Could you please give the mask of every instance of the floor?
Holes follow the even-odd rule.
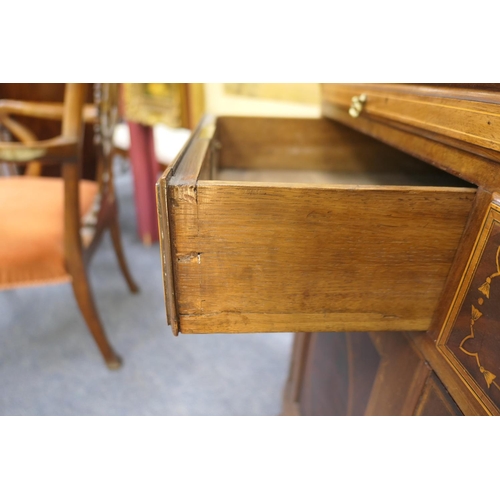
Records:
[[[0,415],[279,415],[281,408],[282,393],[287,375],[292,343],[292,333],[224,335],[181,335],[175,338],[166,323],[160,269],[159,245],[144,247],[136,234],[132,180],[128,169],[118,171],[116,183],[120,202],[120,215],[125,249],[133,274],[141,289],[138,295],[130,294],[120,273],[107,234],[95,255],[90,268],[91,280],[101,316],[111,342],[125,362],[119,371],[109,371],[105,366],[76,306],[70,285],[56,285],[40,288],[26,288],[0,292]]]

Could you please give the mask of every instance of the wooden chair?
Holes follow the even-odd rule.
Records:
[[[116,84],[96,84],[95,89],[95,105],[84,105],[87,84],[65,84],[64,103],[43,103],[0,100],[0,123],[18,142],[0,142],[0,162],[26,166],[25,175],[0,177],[0,289],[65,282],[70,281],[79,307],[108,367],[113,370],[121,366],[121,360],[108,341],[93,298],[86,270],[92,255],[104,231],[110,229],[114,249],[122,272],[131,291],[135,293],[138,289],[131,276],[122,250],[117,205],[113,184],[112,159],[112,132],[117,113],[117,95]],[[94,123],[98,163],[96,181],[81,180],[81,168],[84,121]],[[61,135],[48,140],[38,140],[29,129],[9,115],[27,116],[61,121]],[[40,177],[42,166],[48,163],[61,164],[62,178]]]

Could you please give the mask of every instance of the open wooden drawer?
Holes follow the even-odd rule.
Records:
[[[216,333],[302,331],[422,331],[428,328],[466,223],[475,194],[475,188],[442,171],[328,119],[288,119],[233,117],[206,117],[172,165],[156,184],[167,317],[175,333]]]

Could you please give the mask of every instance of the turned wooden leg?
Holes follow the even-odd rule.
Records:
[[[84,270],[78,277],[73,274],[72,286],[78,304],[86,323],[91,332],[106,363],[109,369],[117,369],[121,366],[122,362],[121,358],[115,353],[107,338],[96,308],[94,302],[91,290]]]
[[[110,231],[113,245],[118,262],[122,273],[127,283],[129,288],[132,293],[138,293],[139,289],[133,279],[129,270],[127,262],[125,258],[121,241],[121,234],[117,215],[117,211],[115,210],[111,218],[110,225]]]

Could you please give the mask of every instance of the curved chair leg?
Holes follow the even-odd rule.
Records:
[[[127,264],[123,250],[121,240],[121,234],[118,221],[117,212],[115,208],[110,221],[109,225],[111,236],[112,241],[114,249],[121,271],[127,283],[129,288],[132,293],[138,293],[139,289],[132,277]]]
[[[72,285],[77,302],[87,325],[90,330],[109,369],[117,369],[121,366],[122,362],[121,358],[115,353],[107,338],[96,308],[94,302],[92,294],[85,271],[81,271],[78,277],[73,276]]]

